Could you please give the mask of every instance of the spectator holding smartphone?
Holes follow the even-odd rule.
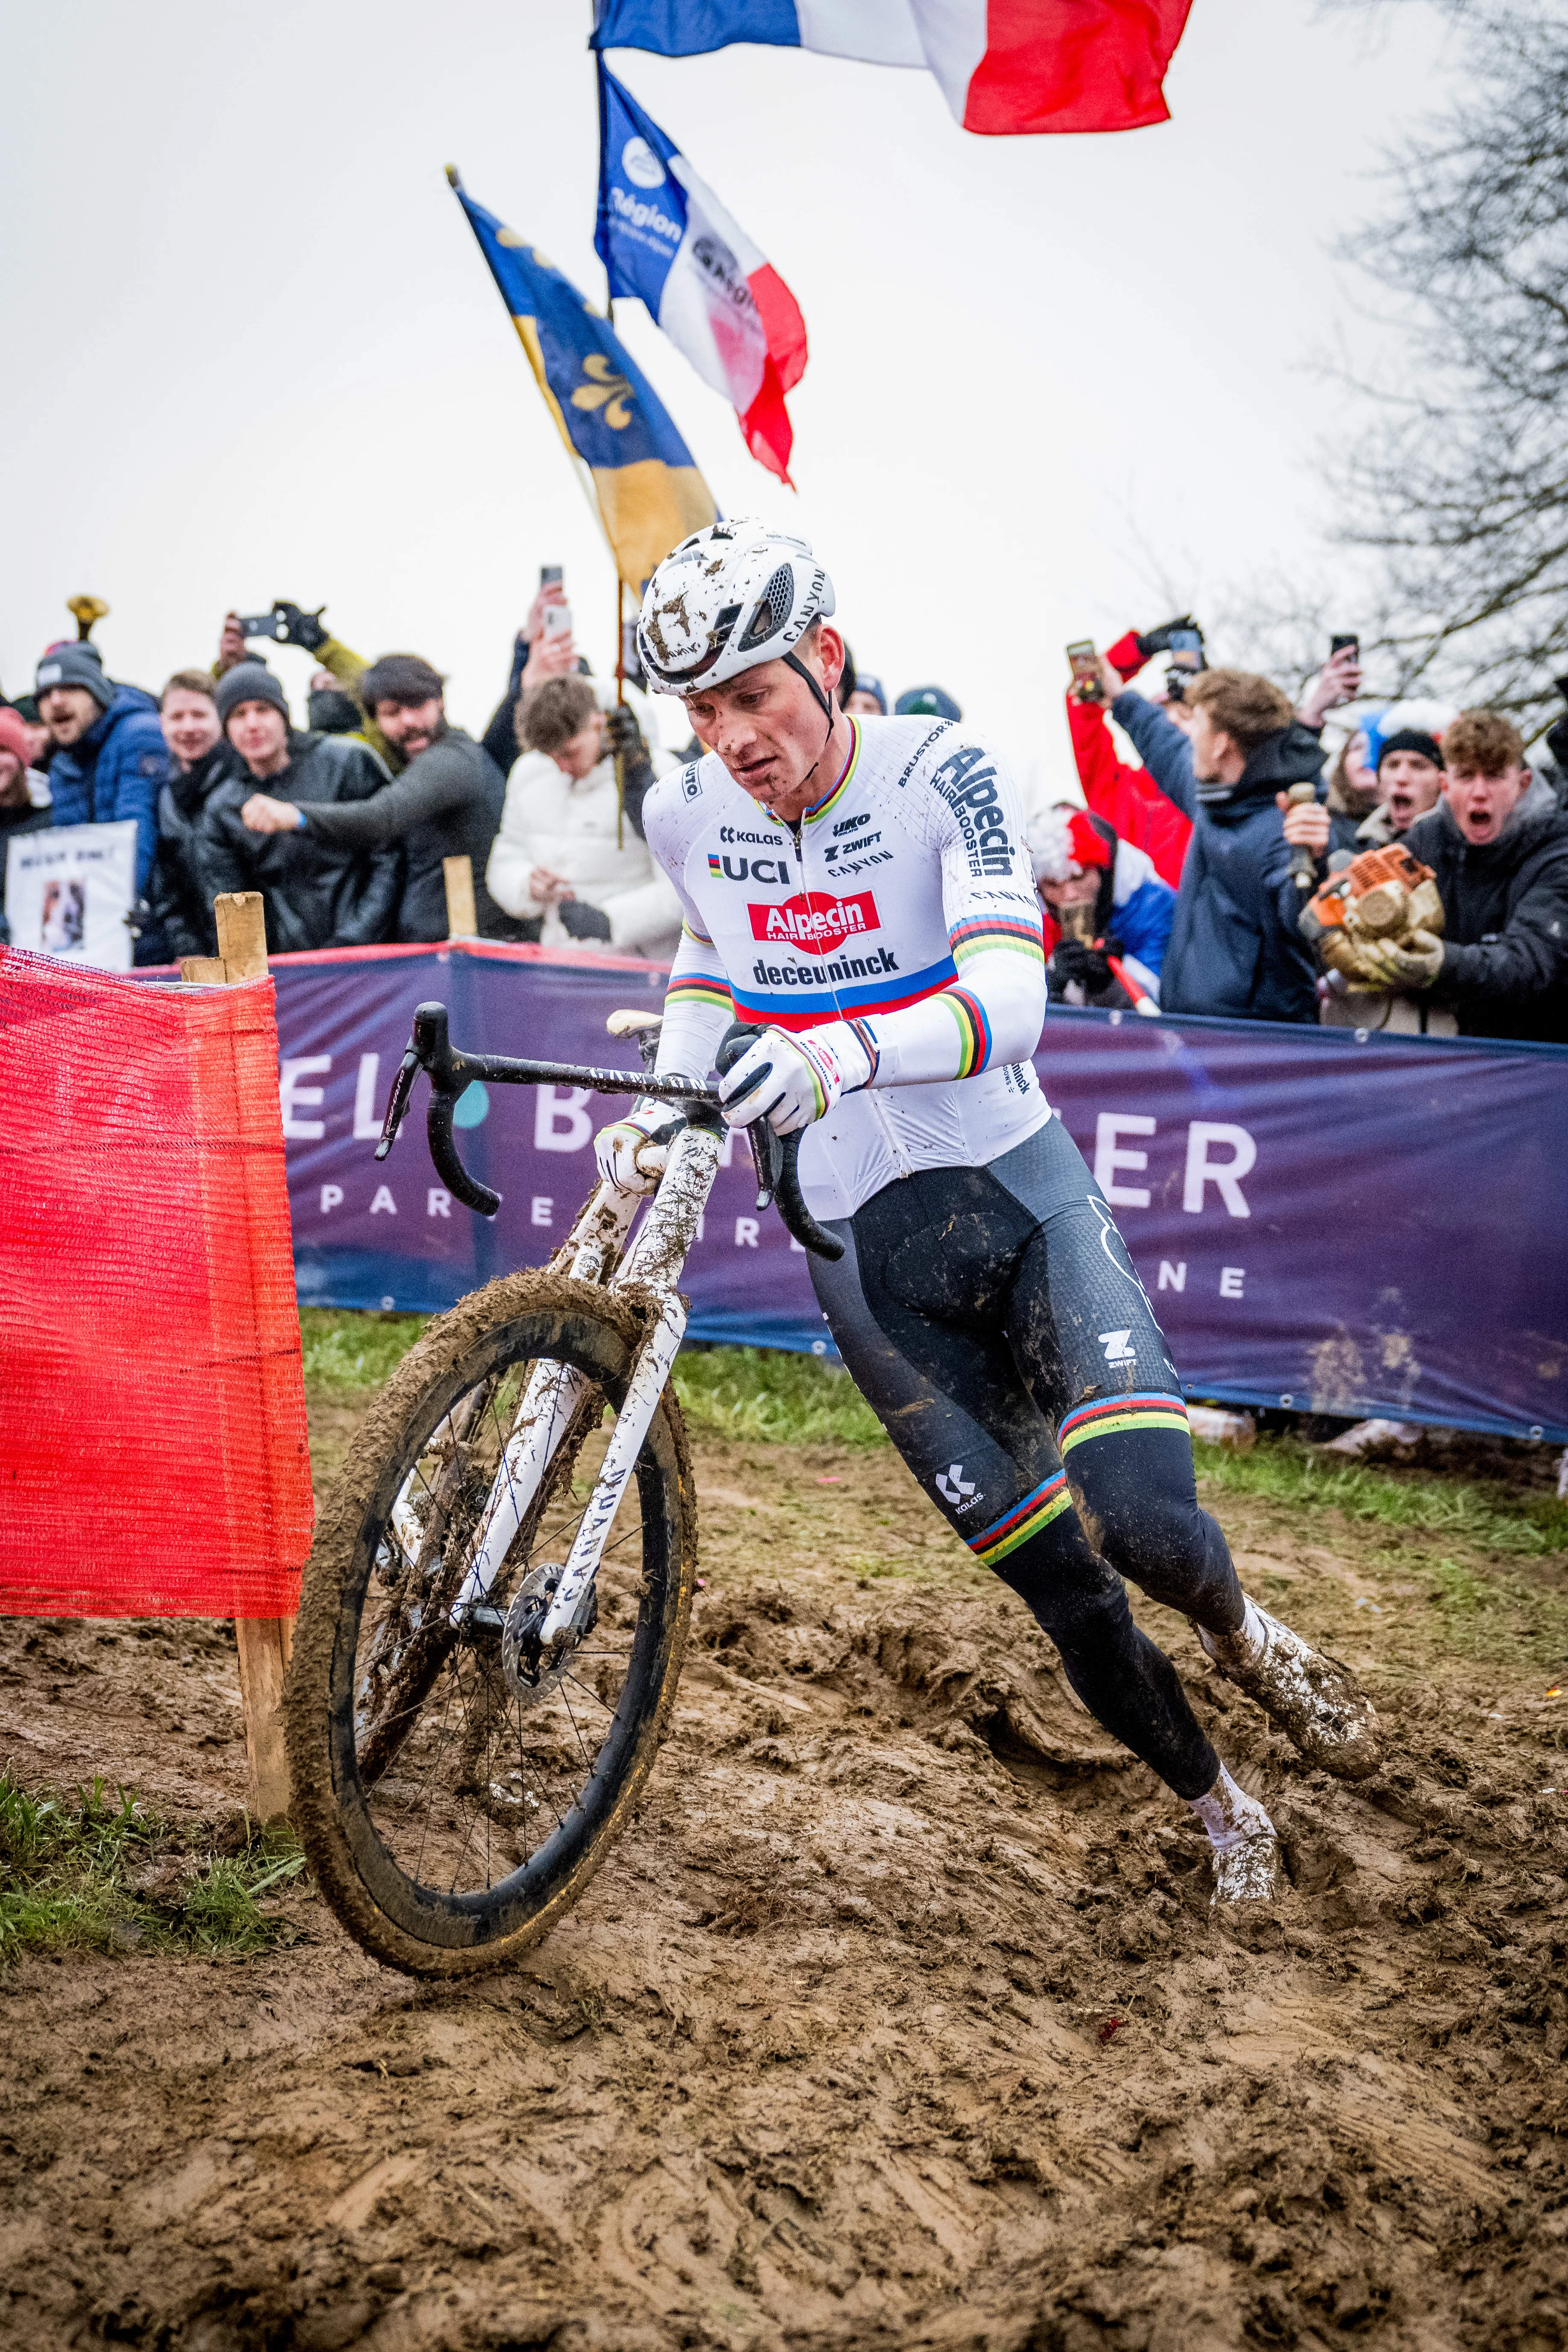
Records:
[[[1197,639],[1201,660],[1202,634],[1188,615],[1143,635],[1130,631],[1102,657],[1092,654],[1089,662],[1072,661],[1073,677],[1067,694],[1067,712],[1076,762],[1088,807],[1110,824],[1120,839],[1147,854],[1162,881],[1177,887],[1192,825],[1143,769],[1120,761],[1107,719],[1112,703],[1126,683],[1160,653],[1171,651],[1172,632],[1190,630]],[[1178,702],[1168,708],[1167,716],[1184,708]]]
[[[560,566],[542,567],[541,583],[523,625],[515,636],[511,668],[506,691],[481,736],[481,744],[503,776],[509,776],[521,751],[515,724],[521,699],[525,690],[535,688],[550,677],[569,675],[577,671],[578,659],[570,628],[559,632],[546,625],[550,608],[565,608],[568,602]]]

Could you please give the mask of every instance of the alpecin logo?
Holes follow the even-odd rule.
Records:
[[[778,905],[750,905],[748,909],[754,939],[763,942],[797,945],[813,951],[832,951],[847,939],[881,927],[873,892],[868,891],[843,898],[822,892],[808,891],[794,896]]]

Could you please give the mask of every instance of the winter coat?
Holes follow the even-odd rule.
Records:
[[[135,887],[139,898],[146,892],[157,840],[157,803],[170,761],[153,698],[137,688],[118,686],[112,702],[74,744],[55,751],[48,772],[56,827],[134,819],[138,824]]]
[[[146,895],[146,922],[137,950],[138,962],[176,961],[184,957],[216,955],[217,942],[210,897],[204,897],[205,874],[197,851],[197,839],[206,802],[218,786],[237,774],[247,774],[244,763],[226,740],[222,740],[190,768],[171,775],[160,792],[158,809],[159,838],[155,861]]]
[[[1111,713],[1131,739],[1161,789],[1194,824],[1161,979],[1163,1010],[1173,1013],[1317,1024],[1316,965],[1297,925],[1304,898],[1292,876],[1276,794],[1295,782],[1317,780],[1325,756],[1317,734],[1298,721],[1268,737],[1249,756],[1241,780],[1225,800],[1200,803],[1194,780],[1190,741],[1175,725],[1142,697],[1130,691],[1117,698]]]
[[[366,746],[349,738],[290,734],[290,764],[278,774],[258,780],[244,769],[213,791],[203,812],[195,847],[205,903],[220,892],[258,890],[264,896],[268,947],[272,953],[385,941],[393,937],[403,873],[403,855],[396,845],[364,854],[346,852],[304,831],[259,835],[245,829],[238,812],[255,793],[297,802],[364,801],[389,782],[386,771]]]
[[[510,937],[517,929],[483,885],[486,867],[501,817],[507,786],[492,761],[464,730],[448,727],[437,741],[409,761],[396,778],[367,799],[322,803],[289,793],[307,818],[307,835],[343,851],[368,851],[401,842],[407,866],[395,937],[405,941],[439,941],[448,936],[443,859],[466,854],[471,860],[480,934]]]
[[[674,953],[682,921],[679,901],[630,820],[624,823],[617,846],[617,804],[614,759],[605,756],[584,780],[572,780],[547,753],[529,752],[517,761],[508,781],[501,824],[489,856],[487,880],[491,896],[510,913],[524,919],[543,915],[542,944],[595,946],[595,942],[573,942],[555,909],[531,898],[529,885],[534,866],[543,866],[570,882],[576,898],[604,911],[611,923],[611,939],[603,948],[664,960]],[[655,774],[665,774],[678,764],[661,751],[651,753]]]
[[[1464,839],[1445,799],[1407,830],[1403,845],[1433,871],[1445,912],[1443,966],[1431,995],[1454,1006],[1461,1034],[1568,1043],[1568,820],[1546,782],[1534,778],[1496,842],[1476,847]]]

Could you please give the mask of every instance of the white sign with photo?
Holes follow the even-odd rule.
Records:
[[[125,919],[134,901],[137,825],[133,819],[14,835],[7,845],[5,904],[13,945],[99,969],[124,971],[132,966],[132,940]]]

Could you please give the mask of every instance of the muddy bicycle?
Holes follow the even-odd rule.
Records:
[[[547,1083],[668,1101],[678,1122],[656,1193],[632,1196],[600,1182],[547,1266],[495,1279],[431,1323],[379,1395],[321,1515],[302,1589],[287,1698],[287,1735],[296,1815],[321,1890],[343,1926],[377,1960],[413,1973],[450,1976],[494,1967],[522,1952],[576,1900],[631,1815],[668,1722],[688,1631],[698,1556],[696,1507],[687,1441],[668,1376],[688,1320],[678,1283],[717,1172],[724,1129],[710,1087],[650,1076],[660,1015],[613,1013],[611,1034],[636,1038],[645,1066],[638,1072],[464,1054],[452,1047],[444,1005],[419,1006],[376,1151],[386,1156],[421,1073],[430,1081],[426,1129],[436,1170],[456,1201],[493,1216],[500,1196],[468,1173],[455,1147],[452,1114],[468,1085]],[[764,1120],[748,1128],[760,1192],[806,1249],[837,1259],[844,1244],[812,1218],[799,1189],[797,1134],[781,1142]],[[718,1055],[726,1071],[759,1034],[736,1024]]]

